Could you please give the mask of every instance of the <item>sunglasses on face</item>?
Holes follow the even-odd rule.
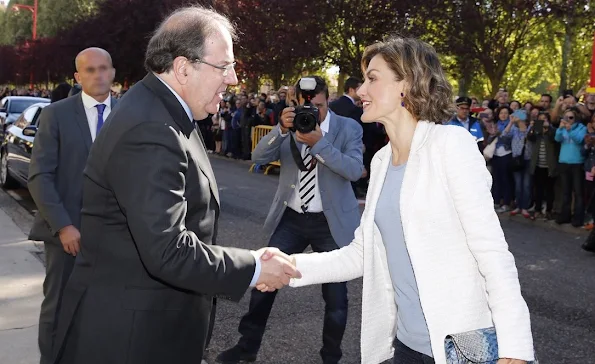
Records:
[[[568,116],[563,119],[567,121],[571,120],[573,120],[576,118],[573,116]]]

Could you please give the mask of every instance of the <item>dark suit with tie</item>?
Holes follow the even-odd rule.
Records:
[[[238,301],[248,288],[255,271],[255,258],[249,251],[215,246],[219,208],[218,190],[203,142],[181,104],[168,87],[153,74],[149,74],[126,93],[108,119],[92,148],[84,174],[81,254],[77,258],[72,276],[65,289],[54,351],[59,363],[86,364],[125,363],[129,364],[200,363],[208,331],[213,295],[221,294]]]
[[[41,364],[49,363],[51,359],[53,337],[57,318],[61,303],[61,295],[72,270],[75,258],[65,252],[58,236],[59,230],[71,224],[80,230],[82,196],[83,172],[92,141],[81,93],[46,106],[40,115],[37,132],[31,158],[28,181],[28,188],[38,209],[29,237],[30,239],[44,241],[46,264],[46,276],[43,287],[44,299],[41,308],[38,340],[41,354]],[[116,100],[111,98],[111,108],[115,106]]]

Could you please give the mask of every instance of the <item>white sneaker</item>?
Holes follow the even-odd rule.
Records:
[[[499,208],[495,210],[497,211],[495,212],[500,213],[504,213],[510,211],[510,209],[508,205],[504,205]]]

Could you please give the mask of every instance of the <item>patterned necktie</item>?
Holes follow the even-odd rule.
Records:
[[[316,161],[309,152],[310,152],[310,147],[306,146],[303,151],[302,155],[303,163],[307,167],[308,171],[300,171],[300,176],[299,187],[300,185],[299,193],[301,201],[301,207],[303,212],[307,212],[309,204],[315,196],[316,176],[316,170],[315,165]]]
[[[103,114],[106,107],[106,105],[104,104],[98,104],[94,107],[96,107],[98,111],[98,119],[96,131],[96,135],[98,135],[103,125],[104,121]]]

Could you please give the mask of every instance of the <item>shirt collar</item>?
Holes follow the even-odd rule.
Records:
[[[86,109],[91,109],[95,108],[95,106],[101,103],[107,106],[105,107],[107,108],[111,108],[111,98],[110,94],[103,102],[99,102],[87,94],[83,91],[82,92],[82,100],[83,104]]]
[[[457,115],[457,120],[462,123],[465,124],[465,123],[469,123],[470,119],[468,118],[464,120],[461,120]]]
[[[332,111],[328,110],[325,119],[321,122],[320,126],[321,130],[325,133],[328,133],[329,131],[330,124],[331,112]]]
[[[352,101],[351,102],[355,105],[355,100],[350,96],[346,94],[343,95]]]
[[[162,79],[156,74],[154,75],[170,90],[180,103],[183,108],[188,116],[191,122],[195,121],[194,120],[190,109],[186,102],[179,96],[177,92],[176,93],[170,85],[169,85]]]

